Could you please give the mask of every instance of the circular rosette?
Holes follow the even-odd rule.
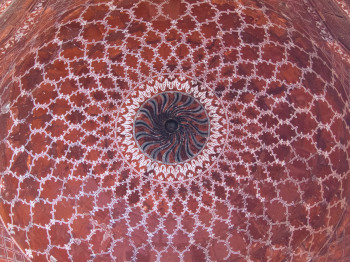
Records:
[[[213,167],[226,144],[225,129],[227,125],[225,113],[217,96],[206,85],[184,78],[179,77],[174,79],[164,78],[150,81],[136,87],[121,107],[115,128],[116,132],[117,148],[123,158],[133,171],[153,179],[168,181],[189,179],[198,175],[202,175]]]
[[[154,96],[142,104],[137,113],[134,122],[134,137],[140,150],[151,159],[169,165],[181,163],[191,159],[198,155],[206,144],[210,130],[210,121],[204,106],[192,96],[179,92],[164,92]]]

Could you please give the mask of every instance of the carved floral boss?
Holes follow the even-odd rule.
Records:
[[[218,108],[219,104],[214,94],[197,83],[190,83],[183,79],[164,79],[146,84],[135,91],[122,108],[116,129],[118,138],[121,143],[121,149],[131,154],[127,158],[141,169],[141,172],[155,171],[155,178],[171,180],[181,178],[188,178],[201,173],[204,168],[208,168],[224,146],[224,136],[222,131],[224,122]]]

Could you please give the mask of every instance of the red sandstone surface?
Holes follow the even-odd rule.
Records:
[[[350,233],[349,212],[350,179],[349,174],[349,65],[344,54],[348,55],[346,39],[330,29],[328,20],[317,16],[318,9],[307,1],[287,1],[279,6],[275,1],[194,1],[102,1],[58,2],[52,1],[14,2],[4,10],[0,18],[4,29],[0,33],[0,142],[0,215],[3,221],[0,238],[0,256],[6,261],[183,261],[345,261],[350,258],[349,239]],[[209,148],[187,165],[180,164],[178,170],[144,167],[140,161],[138,147],[127,137],[132,124],[127,121],[146,95],[161,91],[161,83],[176,81],[189,85],[190,95],[200,98],[207,111],[216,143],[208,144]],[[16,16],[13,9],[23,13],[23,19]]]

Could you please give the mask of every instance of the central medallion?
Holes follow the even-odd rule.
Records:
[[[210,123],[208,115],[203,105],[191,95],[175,91],[163,92],[152,97],[143,103],[136,114],[134,121],[134,137],[140,150],[151,159],[164,164],[171,165],[182,163],[187,161],[197,156],[206,144],[209,136],[210,128]]]
[[[213,167],[224,147],[226,138],[224,130],[227,123],[220,103],[214,92],[204,84],[194,80],[190,81],[182,77],[172,79],[164,78],[147,82],[134,88],[120,108],[118,120],[115,127],[117,140],[117,149],[121,155],[129,164],[133,171],[153,179],[167,181],[189,179],[207,172]]]

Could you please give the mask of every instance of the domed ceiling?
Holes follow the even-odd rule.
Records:
[[[349,162],[350,147],[349,74],[349,10],[347,1],[252,1],[197,0],[141,1],[8,1],[1,4],[0,31],[0,175],[1,257],[9,261],[343,261],[350,259],[349,197],[350,193]]]

